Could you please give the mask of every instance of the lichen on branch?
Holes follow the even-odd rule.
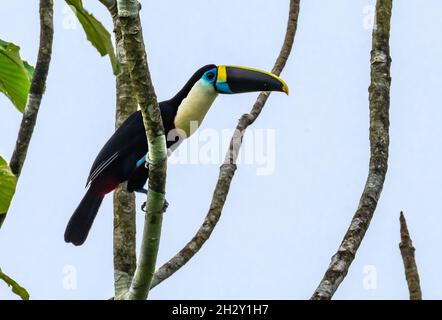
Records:
[[[127,191],[127,183],[123,183],[114,191],[113,204],[114,208],[113,235],[114,286],[115,296],[119,297],[129,290],[130,286],[136,267],[136,217],[135,194]],[[115,130],[133,113],[137,111],[138,104],[136,98],[133,93],[133,88],[126,59],[124,52],[123,37],[119,21],[116,0],[99,0],[108,10],[112,18],[115,38],[116,55],[121,68],[122,73],[116,76],[116,107]]]
[[[150,288],[155,268],[161,233],[162,218],[165,201],[165,190],[167,159],[166,141],[159,107],[150,75],[139,13],[140,6],[137,0],[118,0],[117,4],[119,21],[123,36],[123,45],[135,96],[142,112],[146,135],[149,146],[149,171],[148,194],[146,204],[146,215],[140,253],[136,270],[128,292],[124,295],[124,299],[146,299]]]
[[[371,66],[371,83],[369,89],[370,126],[369,132],[370,146],[370,156],[368,177],[355,214],[337,252],[332,258],[323,278],[311,298],[313,300],[330,300],[345,277],[368,228],[374,213],[383,188],[388,165],[389,139],[389,123],[390,89],[391,82],[390,73],[390,67],[391,63],[389,42],[390,32],[390,24],[392,9],[392,0],[377,0],[376,9],[376,17],[372,37]]]

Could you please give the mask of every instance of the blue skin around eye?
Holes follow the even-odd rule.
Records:
[[[207,83],[214,83],[217,77],[217,68],[214,68],[204,73],[203,77],[202,75],[202,80],[203,80]],[[216,82],[215,85],[217,91],[221,93],[230,94],[232,94],[233,93],[229,86],[227,82]],[[208,79],[207,75],[209,73],[213,73],[214,75],[215,76],[211,79]]]
[[[214,69],[209,70],[206,72],[204,74],[202,78],[205,82],[212,83],[216,80],[217,70],[217,68],[212,68]],[[212,73],[214,76],[213,75],[212,79],[208,79],[207,75],[210,73]]]

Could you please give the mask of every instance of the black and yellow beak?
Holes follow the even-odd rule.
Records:
[[[235,66],[226,66],[222,65],[217,67],[217,77],[215,87],[219,93],[230,94],[265,91],[278,91],[287,93],[288,95],[289,91],[287,84],[279,77],[271,73],[257,69],[247,67]]]

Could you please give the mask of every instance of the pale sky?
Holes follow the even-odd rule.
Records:
[[[294,49],[282,77],[290,86],[290,96],[273,94],[253,129],[274,135],[274,170],[269,174],[259,174],[260,162],[239,165],[220,222],[204,247],[186,266],[151,292],[151,299],[308,299],[314,291],[339,245],[357,207],[368,170],[368,91],[370,67],[371,33],[370,19],[374,0],[301,0],[301,9]],[[24,169],[8,216],[0,232],[0,267],[26,288],[33,299],[104,299],[113,295],[112,236],[112,196],[106,197],[85,245],[77,247],[64,243],[63,234],[67,221],[84,194],[84,185],[94,158],[114,129],[115,81],[108,58],[101,58],[90,44],[63,1],[55,1],[55,31],[53,57],[45,95]],[[442,193],[441,110],[440,105],[442,39],[440,35],[442,2],[435,0],[394,1],[391,33],[392,75],[391,102],[391,141],[389,169],[380,202],[370,227],[346,278],[335,295],[335,299],[408,299],[408,294],[399,247],[399,211],[404,210],[414,244],[424,298],[442,299],[441,259],[438,250],[442,237],[442,211],[439,200]],[[267,1],[199,0],[182,1],[143,1],[142,18],[151,71],[158,97],[162,100],[173,96],[197,68],[208,63],[242,65],[270,70],[282,44],[287,18],[288,0]],[[169,165],[166,196],[170,206],[165,215],[158,264],[167,261],[195,234],[207,212],[219,171],[218,164],[177,164]],[[0,39],[20,44],[22,57],[34,65],[38,47],[38,1],[19,0],[11,1],[1,0]],[[201,127],[202,131],[233,129],[240,115],[249,110],[257,94],[218,96]],[[8,160],[12,153],[21,115],[4,96],[0,96],[0,154]],[[96,1],[83,1],[86,8],[111,30],[111,20],[106,10]],[[17,299],[0,281],[0,299]],[[142,230],[143,214],[138,210],[138,245]],[[137,209],[145,198],[137,197]]]

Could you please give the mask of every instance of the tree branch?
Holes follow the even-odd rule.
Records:
[[[3,280],[12,290],[12,292],[19,296],[23,300],[29,300],[29,294],[26,289],[19,285],[15,280],[11,278],[3,272],[1,268],[0,269],[0,280]]]
[[[99,0],[109,11],[112,17],[115,18],[113,17],[117,18],[118,16],[117,4],[116,0]]]
[[[415,259],[415,249],[412,244],[405,217],[402,211],[400,214],[400,231],[401,241],[399,245],[404,265],[405,270],[405,274],[408,286],[410,296],[410,300],[422,300],[422,295],[420,285],[420,280],[418,271]]]
[[[147,157],[149,161],[149,190],[146,205],[146,216],[143,233],[140,256],[129,291],[125,294],[124,299],[146,299],[150,288],[152,279],[154,274],[161,232],[163,209],[165,202],[165,189],[167,160],[166,141],[159,107],[149,71],[143,37],[139,11],[140,6],[137,0],[118,0],[117,3],[119,19],[123,36],[124,49],[135,94],[143,115],[143,120],[149,145],[149,151]]]
[[[258,97],[250,113],[244,114],[239,121],[234,134],[230,142],[229,150],[226,155],[224,163],[220,168],[220,173],[213,195],[210,207],[202,225],[191,241],[172,258],[156,271],[151,288],[157,285],[172,275],[189,261],[201,248],[210,236],[220,218],[230,187],[231,182],[237,168],[236,163],[237,157],[242,143],[242,139],[246,129],[255,121],[261,112],[269,96],[270,92],[263,92]],[[291,52],[297,28],[300,0],[291,0],[285,39],[278,57],[272,70],[274,74],[279,75],[283,69]]]
[[[128,291],[136,268],[136,221],[135,194],[127,192],[126,183],[119,186],[114,193],[114,229],[113,233],[114,279],[115,296],[119,297],[123,294]],[[133,93],[133,88],[126,59],[124,54],[123,39],[121,28],[118,17],[118,12],[115,0],[99,0],[109,11],[112,17],[114,27],[116,54],[122,69],[122,73],[116,77],[116,120],[115,125],[116,129],[133,113],[137,111],[137,100]]]
[[[311,298],[312,300],[331,299],[338,287],[345,277],[368,228],[381,194],[388,166],[389,126],[390,84],[391,84],[390,71],[391,62],[389,45],[390,23],[392,8],[392,0],[377,0],[376,9],[376,17],[373,32],[371,59],[371,84],[369,88],[370,128],[370,148],[371,152],[368,177],[356,212],[337,252],[332,258],[329,266],[322,280]]]
[[[18,179],[21,173],[25,160],[36,122],[39,109],[45,89],[48,72],[51,59],[53,38],[53,0],[40,0],[39,10],[40,16],[40,40],[37,61],[31,84],[30,91],[25,109],[23,113],[22,119],[18,134],[14,151],[10,161],[10,166],[12,171]],[[0,217],[0,228],[5,218],[6,213]]]

